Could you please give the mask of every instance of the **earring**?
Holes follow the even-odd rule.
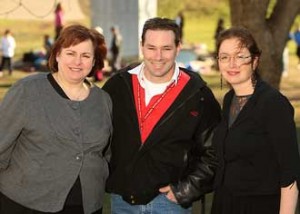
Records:
[[[221,72],[220,74],[220,88],[222,91],[223,87],[223,80]]]
[[[251,76],[251,81],[253,89],[255,89],[255,88],[257,81],[256,75],[254,71]]]

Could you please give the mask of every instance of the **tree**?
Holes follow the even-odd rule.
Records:
[[[262,49],[262,53],[260,65],[260,74],[262,78],[276,88],[279,88],[282,71],[282,56],[288,37],[289,32],[294,21],[297,15],[300,11],[300,0],[278,0],[274,1],[268,0],[229,0],[231,19],[232,26],[244,26],[250,30],[258,43],[259,47]]]

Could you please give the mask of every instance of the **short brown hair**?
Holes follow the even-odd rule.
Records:
[[[143,27],[142,35],[141,37],[142,45],[144,45],[145,39],[145,35],[148,30],[170,30],[174,33],[175,37],[175,45],[178,46],[180,42],[180,35],[179,26],[174,22],[176,21],[166,18],[157,17],[149,19],[145,22],[145,23]]]
[[[50,71],[54,73],[58,71],[58,64],[56,60],[56,56],[60,53],[63,48],[65,48],[76,45],[82,42],[87,40],[91,40],[93,45],[94,51],[94,58],[95,62],[93,68],[88,76],[93,76],[96,70],[101,70],[104,66],[104,60],[106,57],[107,52],[107,48],[105,42],[104,36],[95,30],[94,29],[90,29],[84,26],[80,25],[72,25],[63,29],[58,38],[54,44],[51,50],[50,56],[48,62],[48,66]]]

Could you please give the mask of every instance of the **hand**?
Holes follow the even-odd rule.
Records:
[[[178,204],[177,199],[176,200],[175,196],[172,191],[170,187],[170,185],[163,187],[159,189],[160,192],[165,194],[168,199],[173,202],[177,204]]]

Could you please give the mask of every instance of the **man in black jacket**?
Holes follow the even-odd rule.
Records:
[[[176,57],[180,50],[180,34],[179,29],[175,22],[169,19],[161,18],[152,18],[145,22],[142,35],[141,48],[144,58],[143,62],[137,66],[130,66],[123,69],[106,82],[103,88],[110,94],[113,104],[113,121],[114,131],[111,148],[112,153],[111,160],[111,170],[107,185],[107,190],[112,196],[112,213],[139,213],[143,210],[152,210],[151,213],[191,213],[192,202],[211,190],[217,162],[211,144],[212,133],[220,118],[220,107],[210,90],[198,74],[179,67],[175,61]]]

